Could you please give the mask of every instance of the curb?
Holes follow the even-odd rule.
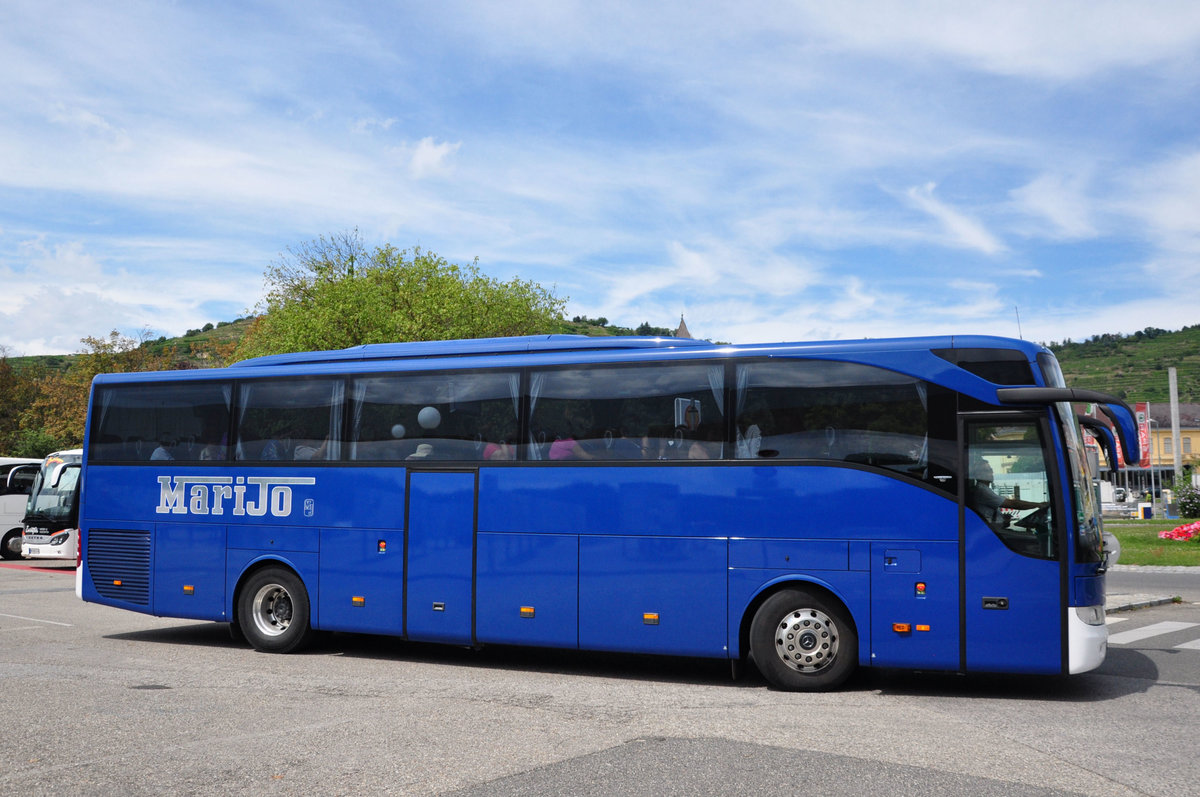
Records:
[[[1133,610],[1174,603],[1176,598],[1169,596],[1143,595],[1110,595],[1106,601],[1105,606],[1106,613],[1113,613]]]

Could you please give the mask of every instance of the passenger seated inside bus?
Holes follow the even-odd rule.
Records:
[[[574,460],[591,460],[597,458],[589,452],[579,440],[589,438],[588,431],[592,422],[590,414],[585,410],[568,403],[564,406],[563,427],[550,446],[548,457],[551,461]]]
[[[690,443],[687,448],[687,459],[692,460],[703,460],[718,459],[722,458],[723,438],[721,429],[708,425],[702,425],[690,434]]]
[[[318,444],[315,439],[304,436],[302,431],[293,426],[288,428],[278,437],[267,440],[262,446],[256,459],[263,461],[279,461],[290,460],[299,461],[324,460],[327,456],[330,441],[326,438]]]
[[[150,461],[170,461],[176,459],[171,451],[174,445],[173,441],[163,439],[152,452],[150,456]]]

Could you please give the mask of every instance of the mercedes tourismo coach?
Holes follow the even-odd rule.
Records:
[[[93,382],[80,505],[83,599],[155,615],[226,622],[260,651],[297,650],[317,630],[372,633],[468,646],[501,644],[752,660],[772,684],[785,689],[831,689],[858,665],[966,672],[1079,673],[1099,666],[1106,649],[1101,521],[1079,423],[1112,447],[1114,428],[1130,461],[1138,460],[1133,414],[1115,397],[1067,388],[1052,353],[1031,343],[985,336],[725,346],[684,339],[541,337],[369,345],[343,350],[262,357],[217,370],[101,375]],[[1070,402],[1098,402],[1108,422],[1078,416]]]

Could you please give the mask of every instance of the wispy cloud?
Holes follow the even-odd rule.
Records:
[[[171,335],[255,304],[267,262],[289,245],[357,226],[371,242],[424,247],[459,262],[478,256],[485,271],[537,280],[571,297],[570,314],[604,315],[615,323],[673,325],[682,312],[695,333],[731,340],[960,332],[1016,333],[1011,309],[1019,304],[1026,333],[1046,340],[1167,325],[1200,299],[1200,290],[1170,275],[1197,275],[1200,163],[1192,120],[1200,76],[1200,7],[1191,2],[1016,2],[994,7],[947,2],[747,3],[528,2],[498,6],[453,0],[434,6],[246,3],[241,5],[145,4],[114,10],[78,2],[38,3],[13,0],[0,9],[0,68],[6,112],[0,122],[0,343],[20,351],[71,350],[82,335],[149,327]],[[19,320],[46,303],[65,309],[53,338]],[[1105,287],[1141,279],[1141,296]]]
[[[1043,228],[1049,237],[1068,240],[1089,238],[1097,234],[1092,218],[1091,200],[1086,183],[1080,178],[1069,178],[1059,174],[1043,174],[1026,184],[1011,191],[1010,195],[1020,212],[1044,222]]]
[[[976,250],[992,256],[1005,250],[1004,244],[988,231],[980,221],[934,197],[936,185],[930,182],[924,185],[913,187],[907,190],[906,195],[913,205],[930,216],[940,224],[944,233],[944,240],[947,245]]]

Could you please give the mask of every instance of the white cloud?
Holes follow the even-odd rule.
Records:
[[[446,142],[436,143],[432,137],[425,137],[418,142],[412,153],[410,163],[410,170],[414,178],[419,179],[438,174],[445,174],[449,169],[449,158],[459,150],[461,142],[452,143]]]
[[[557,286],[586,312],[625,324],[673,325],[682,311],[695,333],[742,340],[975,331],[1013,332],[1011,304],[1079,338],[1107,316],[1077,295],[1082,261],[1104,286],[1127,269],[1135,276],[1197,275],[1200,162],[1191,128],[1200,25],[1195,3],[909,4],[750,1],[746,4],[533,2],[507,5],[375,6],[330,11],[313,2],[228,9],[152,4],[121,13],[66,3],[54,13],[14,0],[0,16],[0,66],[8,102],[0,131],[0,273],[15,287],[0,298],[6,334],[32,306],[57,294],[87,334],[148,324],[172,333],[203,324],[203,303],[255,304],[262,268],[281,248],[355,226],[370,242],[423,247],[461,263],[479,254],[483,267]],[[1165,301],[1194,298],[1179,281],[1150,289]],[[1178,317],[1149,300],[1126,309]],[[955,276],[986,268],[993,291],[980,279]],[[1102,235],[1116,255],[1091,243]]]
[[[362,133],[377,131],[388,131],[396,124],[397,120],[391,117],[384,119],[369,117],[355,120],[352,126],[353,132]]]
[[[1056,174],[1043,174],[1025,185],[1011,191],[1010,195],[1017,206],[1019,212],[1044,220],[1050,224],[1049,237],[1064,239],[1084,239],[1096,235],[1096,229],[1091,219],[1091,200],[1085,180],[1078,178],[1071,178]]]
[[[1166,252],[1194,257],[1200,256],[1200,151],[1192,151],[1173,156],[1127,175],[1121,181],[1128,193],[1127,198],[1117,201],[1120,209],[1146,226],[1157,245]]]
[[[977,220],[941,201],[934,197],[935,183],[928,183],[923,186],[913,186],[905,194],[914,206],[934,218],[941,226],[944,233],[943,240],[947,245],[976,250],[992,256],[1005,251],[1006,247]]]
[[[1060,0],[1050,3],[1026,0],[997,3],[965,3],[954,0],[927,0],[900,4],[854,1],[834,3],[805,2],[807,24],[832,47],[846,47],[875,56],[914,60],[937,54],[995,74],[1070,80],[1121,67],[1140,67],[1181,58],[1193,58],[1200,39],[1200,6],[1189,0],[1126,2],[1119,0]]]
[[[0,326],[6,333],[0,342],[19,355],[73,352],[79,350],[82,336],[103,336],[114,328],[130,336],[143,329],[174,336],[212,321],[230,320],[254,303],[262,288],[262,266],[237,264],[219,269],[211,265],[217,251],[228,251],[228,241],[223,246],[205,242],[135,240],[112,242],[108,253],[91,252],[83,242],[76,240],[49,243],[41,237],[12,242],[6,252],[0,252],[0,282],[7,286],[0,304]],[[210,304],[225,308],[229,315],[212,317],[202,308]]]

